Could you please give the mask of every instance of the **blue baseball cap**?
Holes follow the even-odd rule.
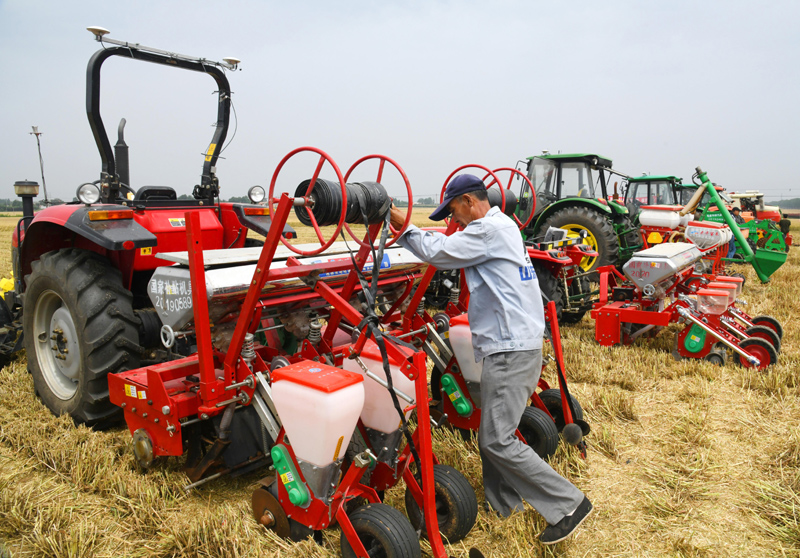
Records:
[[[449,204],[452,200],[463,194],[474,191],[485,190],[486,186],[478,177],[470,174],[463,174],[457,176],[450,182],[446,188],[443,201],[429,217],[432,221],[439,221],[449,216],[451,212]]]

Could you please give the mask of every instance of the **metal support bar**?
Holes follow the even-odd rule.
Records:
[[[266,403],[262,398],[260,393],[257,391],[253,397],[253,405],[263,424],[273,441],[278,439],[281,426],[270,411]]]
[[[445,360],[440,354],[435,351],[433,347],[429,341],[425,341],[422,347],[428,357],[433,361],[434,367],[444,373],[446,369],[448,363],[450,359]]]
[[[251,388],[255,387],[254,386],[254,381],[253,376],[248,376],[244,381],[236,383],[230,385],[225,387],[225,391],[229,391],[237,389],[244,386]]]
[[[276,419],[280,429],[280,422],[279,417],[272,395],[270,386],[261,372],[256,372],[255,375],[257,379],[257,393],[259,393],[262,399],[266,404],[268,408]]]
[[[402,339],[423,333],[427,332],[427,327],[423,327],[419,329],[395,336],[398,339]]]
[[[376,375],[369,370],[358,356],[354,356],[355,359],[364,372],[367,377],[368,377],[382,386],[387,389],[389,387],[387,382]],[[414,399],[400,390],[393,387],[393,391],[401,398],[411,404],[415,403]]]
[[[447,344],[437,331],[435,325],[427,323],[429,339],[433,341],[433,343],[439,351],[442,359],[448,362],[453,358],[453,354]]]
[[[731,333],[737,337],[741,339],[747,338],[747,335],[736,327],[732,319],[722,316],[720,321],[727,329]]]

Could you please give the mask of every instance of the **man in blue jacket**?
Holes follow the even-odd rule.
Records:
[[[477,177],[465,174],[454,178],[446,188],[444,200],[429,218],[438,222],[449,215],[464,229],[448,236],[410,226],[397,242],[421,259],[440,269],[464,269],[470,296],[468,313],[476,362],[483,360],[479,438],[485,496],[492,508],[505,517],[523,508],[523,500],[528,501],[547,521],[548,525],[539,538],[543,544],[553,544],[569,537],[592,510],[592,505],[579,489],[558,474],[529,447],[514,435],[530,396],[537,385],[541,370],[544,317],[541,295],[533,268],[516,224],[496,207],[490,206],[484,183]],[[404,213],[392,205],[391,221],[394,228],[402,227]]]

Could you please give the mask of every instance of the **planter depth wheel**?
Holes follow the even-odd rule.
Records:
[[[349,516],[354,529],[365,548],[370,558],[419,558],[421,554],[419,540],[414,530],[406,517],[399,511],[385,504],[368,504],[359,508]],[[356,554],[343,534],[340,540],[340,548],[343,558],[355,558]]]
[[[468,534],[474,525],[477,517],[477,502],[473,488],[462,474],[451,466],[436,464],[433,471],[434,475],[436,512],[440,533],[451,543],[461,540]],[[407,489],[405,495],[405,503],[408,516],[412,526],[417,529],[422,527],[423,518],[419,507],[413,497],[411,491]]]

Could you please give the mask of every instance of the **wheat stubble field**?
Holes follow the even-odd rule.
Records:
[[[594,341],[594,324],[588,315],[578,325],[562,328],[568,377],[592,427],[586,461],[571,448],[561,447],[550,463],[588,494],[596,510],[574,538],[550,548],[541,547],[535,539],[545,523],[531,508],[502,521],[480,510],[476,526],[466,540],[448,547],[450,555],[464,558],[473,545],[489,557],[544,556],[653,556],[686,557],[725,556],[800,556],[800,253],[796,248],[769,284],[760,285],[749,268],[739,267],[748,278],[744,296],[749,314],[773,314],[786,328],[778,365],[763,373],[732,366],[718,367],[699,361],[674,361],[670,354],[673,328],[630,347],[600,348]],[[256,524],[250,513],[250,495],[260,475],[214,481],[186,494],[180,459],[164,460],[146,474],[138,471],[129,449],[130,435],[124,426],[103,433],[76,426],[67,417],[56,418],[35,398],[24,354],[0,371],[0,557],[330,557],[338,555],[339,531],[325,531],[323,544],[284,542]],[[440,460],[461,470],[470,480],[483,504],[478,448],[449,431],[438,431],[433,446]],[[0,249],[0,276],[10,274],[10,244],[4,240]],[[387,502],[403,510],[403,488],[395,488],[387,494]],[[0,238],[8,239],[17,218],[1,217]],[[547,369],[544,377],[555,384],[555,370]]]

